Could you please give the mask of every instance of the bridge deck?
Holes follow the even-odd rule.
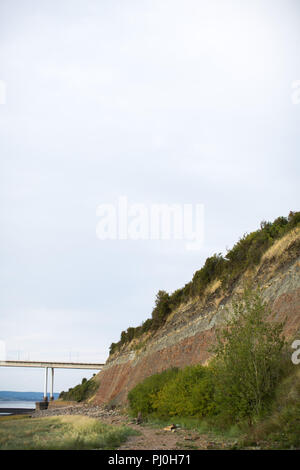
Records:
[[[12,361],[0,361],[0,367],[26,367],[47,368],[45,367],[52,368],[77,369],[81,369],[100,370],[105,364],[93,363],[84,363],[62,362],[56,362],[34,361]]]

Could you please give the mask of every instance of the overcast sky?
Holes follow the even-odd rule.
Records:
[[[70,360],[101,362],[107,358],[110,343],[118,340],[122,330],[139,324],[151,314],[156,293],[160,288],[171,292],[188,282],[207,257],[216,252],[225,253],[244,233],[257,229],[261,220],[270,220],[298,209],[299,183],[299,140],[300,106],[292,102],[292,83],[300,78],[300,0],[100,0],[96,1],[62,0],[0,0],[0,79],[6,86],[5,103],[0,105],[0,225],[0,340],[5,341],[8,358]],[[205,241],[200,252],[186,251],[183,241],[101,241],[96,236],[97,206],[102,203],[117,203],[119,196],[127,196],[129,203],[205,204]],[[0,368],[0,390],[42,390],[43,370]],[[60,371],[56,374],[56,392],[74,385],[88,372]]]

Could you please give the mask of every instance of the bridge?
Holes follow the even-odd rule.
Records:
[[[0,367],[26,367],[43,368],[45,369],[44,392],[44,401],[48,400],[47,395],[48,397],[47,387],[48,389],[48,369],[51,369],[51,381],[50,396],[50,400],[54,399],[53,389],[54,389],[54,368],[73,369],[82,369],[97,370],[101,370],[104,365],[105,364],[93,363],[57,362],[33,361],[24,361],[18,360],[16,361],[9,360],[5,361],[0,361]]]

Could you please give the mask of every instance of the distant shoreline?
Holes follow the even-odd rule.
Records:
[[[10,391],[6,391],[0,390],[0,407],[3,402],[15,401],[16,402],[26,401],[30,401],[34,402],[43,400],[44,394],[43,392],[31,392],[33,391],[26,392]],[[55,400],[59,397],[59,393],[55,392],[54,395]]]
[[[0,408],[0,416],[11,415],[20,415],[27,414],[31,414],[36,410],[33,408]]]
[[[20,415],[31,414],[35,411],[36,403],[35,401],[24,400],[16,401],[8,400],[6,401],[0,401],[0,417],[11,415]]]

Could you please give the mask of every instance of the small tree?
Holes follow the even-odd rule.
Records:
[[[170,303],[170,297],[168,293],[165,291],[161,290],[156,294],[155,307],[152,313],[152,324],[154,329],[158,328],[163,324],[170,313],[171,312]]]
[[[276,385],[280,379],[281,373],[282,355],[285,342],[282,337],[283,323],[272,324],[267,321],[269,310],[263,301],[259,290],[253,292],[245,290],[241,299],[233,304],[233,313],[231,318],[223,328],[217,332],[217,342],[213,351],[215,355],[213,363],[216,376],[217,400],[221,411],[235,419],[247,419],[249,424],[252,424],[254,416],[258,416],[263,410],[265,405],[272,396]]]

